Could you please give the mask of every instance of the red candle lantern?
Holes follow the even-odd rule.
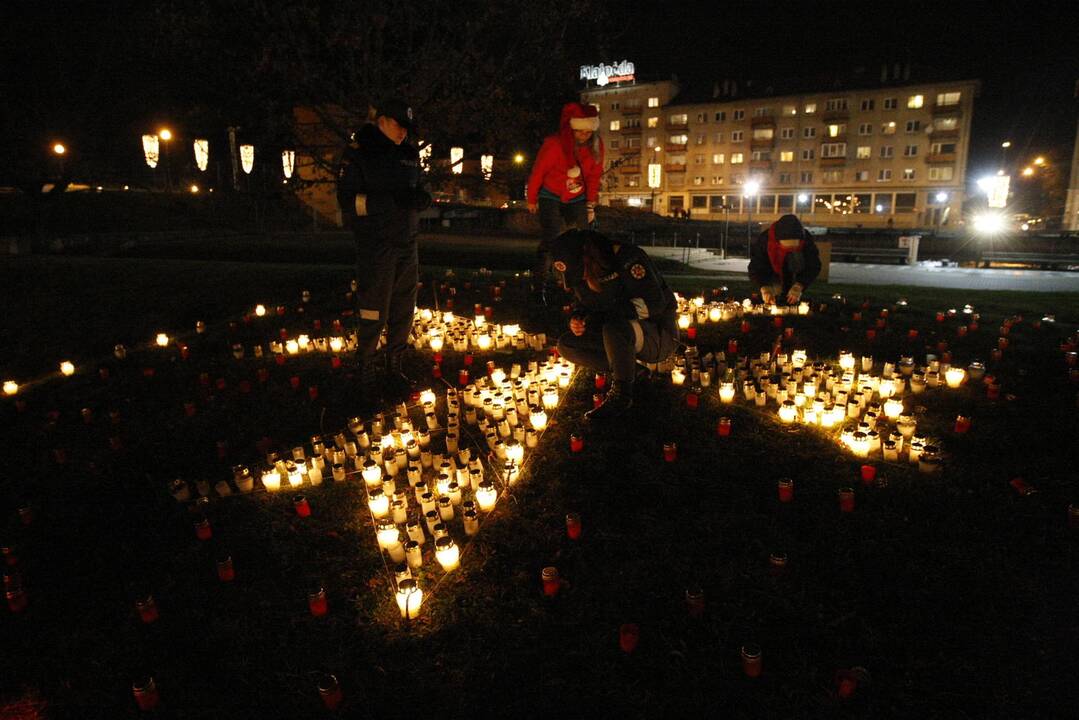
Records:
[[[737,355],[739,346],[737,338],[729,338],[727,345],[727,354],[732,355]]]
[[[781,552],[772,552],[769,557],[769,573],[773,576],[780,576],[785,572],[788,562],[788,558],[786,554]]]
[[[620,626],[619,633],[619,645],[621,650],[627,654],[634,652],[639,642],[639,626],[634,623],[627,623]]]
[[[571,452],[576,453],[582,452],[584,448],[584,439],[579,435],[573,433],[570,437],[570,444]]]
[[[320,696],[326,708],[332,711],[336,709],[343,700],[343,694],[337,679],[333,674],[327,674],[319,680],[317,687]]]
[[[941,323],[945,320],[945,313],[941,311],[937,311],[935,316],[936,322]]]
[[[954,431],[960,435],[969,431],[971,427],[971,420],[969,416],[962,415],[958,415],[955,422]]]
[[[839,506],[842,513],[850,513],[854,511],[855,505],[855,497],[853,488],[843,488],[838,491]]]
[[[677,461],[677,446],[675,442],[668,442],[663,444],[663,455],[665,461],[671,463]]]
[[[957,326],[957,333],[959,337],[963,337],[967,334],[968,330],[967,326],[963,325]]]
[[[311,616],[320,617],[325,616],[328,612],[328,603],[326,593],[323,587],[318,587],[312,592],[308,594],[308,605]]]
[[[987,398],[991,400],[998,400],[1000,396],[1000,387],[999,383],[993,382],[989,382],[986,387],[987,393]]]
[[[688,615],[692,618],[697,619],[703,617],[705,606],[705,594],[702,588],[696,587],[692,587],[685,590],[685,598]]]
[[[862,314],[860,311],[856,311],[852,313],[852,321],[855,322],[860,322],[862,319]]]
[[[208,518],[202,518],[194,523],[196,537],[200,540],[205,541],[211,539],[212,535],[212,528]]]
[[[436,363],[432,367],[432,377],[438,379],[442,377],[442,373],[440,365]]]
[[[561,584],[559,573],[556,567],[550,566],[543,568],[541,574],[541,580],[545,597],[552,598],[556,596],[560,590]]]
[[[582,529],[580,515],[577,513],[568,513],[566,516],[566,529],[568,538],[572,540],[577,540],[580,538]]]
[[[1001,350],[1007,349],[1009,345],[1009,339],[1003,336],[998,338],[998,348]]]
[[[884,329],[887,324],[885,318],[881,317],[876,320],[876,327],[879,329]]]
[[[789,339],[793,337],[794,331],[793,327],[787,326],[789,327],[784,328],[784,336]]]
[[[783,320],[782,316],[775,316],[773,319],[773,323],[774,327],[779,328],[783,328]]]
[[[603,373],[597,373],[595,376],[594,385],[596,390],[602,390],[606,387],[607,381],[606,375]]]
[[[867,486],[871,484],[876,479],[877,469],[875,466],[867,464],[863,464],[860,469],[860,473],[863,484]]]
[[[750,331],[750,322],[747,320],[743,320],[740,327],[742,333],[747,335]]]
[[[322,326],[322,320],[317,318],[313,320],[313,329],[317,330],[321,330]]]
[[[308,387],[308,395],[310,400],[317,400],[319,393],[319,389],[317,385],[312,385]]]
[[[474,361],[473,355],[469,353],[464,356],[464,364],[467,366],[471,366]]]
[[[333,356],[331,359],[331,365],[332,369],[337,369],[341,368],[342,362],[341,358],[338,356]]]
[[[3,557],[5,565],[12,567],[18,564],[18,556],[14,547],[9,546],[0,547],[0,553]]]
[[[792,502],[793,498],[794,484],[792,479],[785,478],[779,480],[777,484],[778,498],[781,503],[788,503]]]
[[[281,354],[275,355],[275,361],[276,365],[281,366],[285,365],[286,359],[285,355]]]
[[[293,499],[294,506],[296,513],[299,517],[308,517],[311,515],[311,511],[309,503],[306,497],[301,494],[296,494]]]
[[[866,336],[867,340],[871,342],[875,340],[876,336],[876,330],[872,328],[866,329]]]
[[[187,417],[193,417],[196,413],[196,406],[194,402],[190,401],[184,401],[184,412]]]
[[[132,686],[133,696],[140,711],[148,712],[158,707],[160,700],[159,693],[153,678],[148,675],[135,681]]]
[[[917,329],[911,328],[908,332],[908,339],[912,340],[917,339],[919,333]]]
[[[593,396],[593,407],[594,409],[599,407],[604,403],[605,395],[601,393],[594,393]]]
[[[728,437],[731,433],[731,419],[725,416],[720,418],[717,423],[717,434],[721,437]]]
[[[972,321],[968,326],[970,332],[974,332],[978,330],[979,325],[977,321]]]
[[[469,371],[463,368],[459,371],[458,380],[458,384],[463,387],[467,385],[469,381]]]
[[[221,582],[232,582],[235,578],[235,574],[233,562],[231,555],[226,555],[217,561],[217,571],[218,577]]]
[[[443,355],[440,351],[433,354],[433,361],[437,364],[441,364],[443,361]]]
[[[136,600],[135,605],[137,612],[142,623],[147,624],[151,624],[159,619],[159,611],[154,598],[150,593],[144,597]]]
[[[689,408],[694,409],[698,408],[699,404],[699,395],[695,392],[692,391],[686,394],[686,403]]]
[[[279,328],[279,339],[282,341],[288,341],[288,332],[286,328]]]
[[[687,339],[691,340],[695,340],[697,336],[697,330],[696,326],[689,326],[686,331],[687,335]]]
[[[748,644],[741,647],[741,656],[743,671],[747,677],[756,678],[760,676],[762,672],[762,652],[760,646],[753,644]]]
[[[299,390],[301,383],[301,378],[295,375],[291,376],[289,380],[290,386],[293,390]]]

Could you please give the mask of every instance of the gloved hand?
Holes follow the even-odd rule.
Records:
[[[787,305],[793,305],[799,303],[804,288],[802,284],[798,283],[794,283],[789,290],[786,299]]]
[[[761,298],[763,303],[768,305],[775,304],[775,298],[772,286],[762,286],[760,289]]]

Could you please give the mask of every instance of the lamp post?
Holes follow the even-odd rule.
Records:
[[[168,157],[168,145],[173,136],[170,129],[166,127],[159,131],[158,136],[163,143],[162,152],[162,162],[164,166],[166,188],[166,192],[171,192],[171,181]]]
[[[52,150],[56,158],[58,169],[58,177],[62,180],[64,173],[64,156],[66,152],[66,148],[64,144],[57,142],[53,145]]]
[[[939,235],[945,213],[947,209],[946,204],[949,197],[948,193],[943,191],[935,193],[935,199],[938,207],[936,209],[936,229],[935,234]]]
[[[749,199],[749,203],[747,207],[747,257],[751,257],[752,233],[752,216],[753,204],[761,186],[758,181],[749,179],[743,187],[743,197]]]
[[[1011,143],[1010,140],[1006,140],[1001,143],[1001,167],[1003,170],[1006,166],[1006,157],[1007,149],[1011,147]]]

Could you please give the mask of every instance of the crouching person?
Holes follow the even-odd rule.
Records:
[[[759,287],[762,300],[765,304],[774,304],[782,299],[789,305],[798,304],[805,290],[820,273],[821,265],[818,249],[812,237],[794,214],[788,214],[781,217],[757,237],[752,247],[748,273],[752,281]]]
[[[609,373],[613,381],[602,405],[585,414],[585,419],[598,421],[616,418],[632,407],[636,360],[657,364],[671,355],[677,345],[677,309],[675,297],[647,254],[636,246],[613,243],[603,235],[589,230],[570,230],[555,238],[551,244],[552,268],[562,275],[563,285],[575,295],[575,302],[569,322],[569,330],[560,337],[557,348],[563,356],[578,365]]]

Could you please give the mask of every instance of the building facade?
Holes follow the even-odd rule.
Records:
[[[1066,197],[1065,213],[1062,225],[1062,229],[1070,231],[1079,231],[1079,124],[1077,124],[1076,140],[1074,144],[1070,176]]]
[[[715,97],[703,103],[680,97],[680,87],[673,81],[609,85],[582,90],[581,99],[600,108],[600,132],[607,149],[608,166],[600,198],[601,204],[642,207],[664,215],[689,215],[695,219],[769,222],[786,213],[797,213],[806,224],[844,227],[951,228],[959,224],[966,193],[966,175],[972,111],[978,80],[756,97]]]

